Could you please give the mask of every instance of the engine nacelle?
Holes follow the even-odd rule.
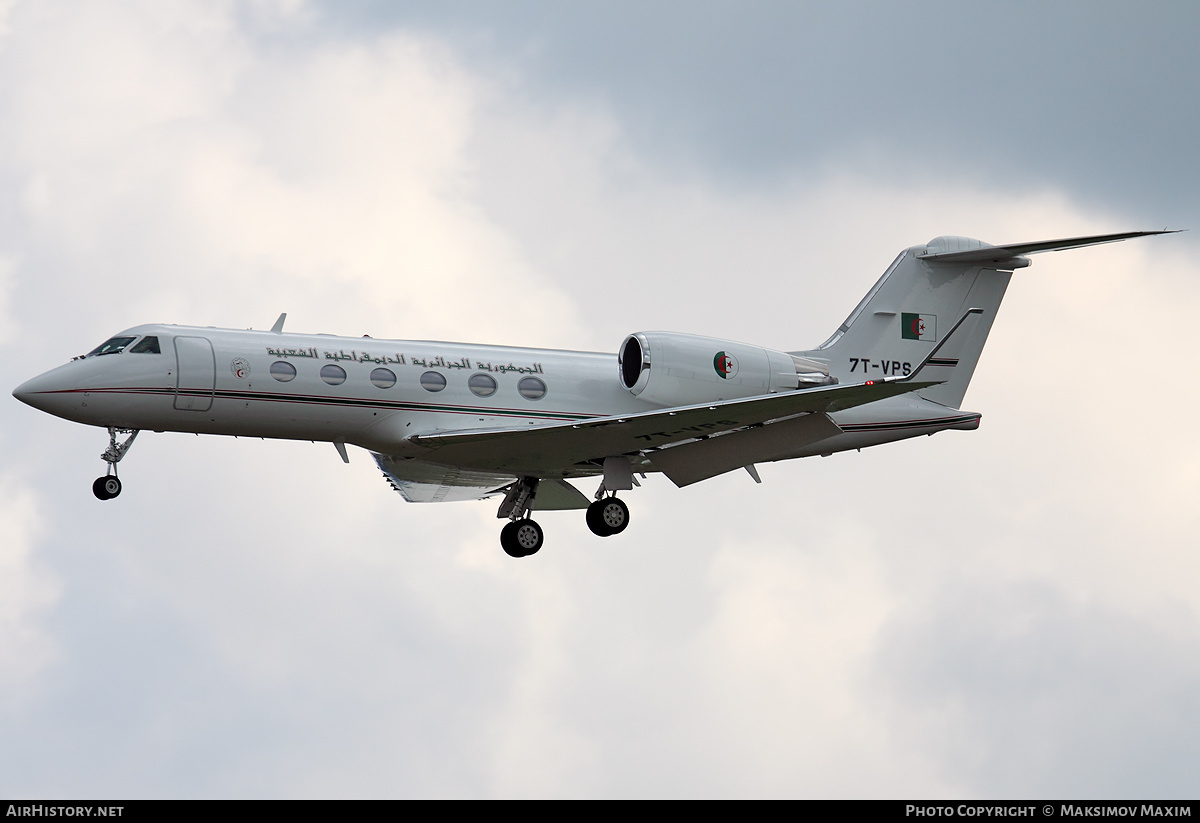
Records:
[[[835,383],[826,365],[813,360],[738,342],[671,332],[640,332],[627,336],[619,350],[619,378],[622,385],[634,395],[663,406],[678,406],[772,393]]]

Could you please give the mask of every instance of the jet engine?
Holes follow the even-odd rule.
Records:
[[[626,337],[618,352],[619,378],[622,386],[636,396],[662,406],[678,406],[773,393],[836,383],[825,364],[806,358],[733,341],[669,332],[639,332]]]

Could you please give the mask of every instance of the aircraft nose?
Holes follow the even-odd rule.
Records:
[[[12,393],[15,398],[39,410],[51,413],[56,413],[56,408],[62,403],[58,402],[60,394],[67,387],[54,370],[38,376],[26,381],[14,389]]]
[[[33,400],[37,393],[38,378],[34,378],[23,383],[14,389],[12,393],[15,398],[31,406],[36,406]]]

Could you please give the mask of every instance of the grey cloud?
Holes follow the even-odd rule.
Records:
[[[948,775],[984,795],[1057,797],[1184,797],[1199,756],[1194,740],[1198,716],[1191,696],[1200,682],[1190,613],[1168,606],[1146,617],[1123,613],[1101,603],[1069,597],[1058,584],[965,577],[952,578],[925,603],[899,618],[884,631],[871,673],[872,691],[895,712],[894,735],[939,762]]]
[[[406,23],[448,36],[482,64],[516,60],[528,82],[553,100],[586,94],[617,109],[635,144],[661,164],[701,167],[707,176],[762,187],[789,173],[809,174],[849,161],[874,173],[902,174],[914,180],[968,179],[1017,191],[1049,185],[1121,205],[1152,224],[1184,221],[1196,210],[1191,147],[1200,131],[1193,100],[1198,67],[1194,44],[1200,12],[1186,1],[1142,6],[1072,2],[971,5],[934,1],[902,4],[692,3],[515,4],[362,2],[321,7],[327,21],[360,34],[382,25]]]

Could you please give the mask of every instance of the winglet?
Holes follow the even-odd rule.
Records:
[[[272,333],[282,333],[283,328],[287,315],[285,312],[280,314],[280,315],[270,330]]]

